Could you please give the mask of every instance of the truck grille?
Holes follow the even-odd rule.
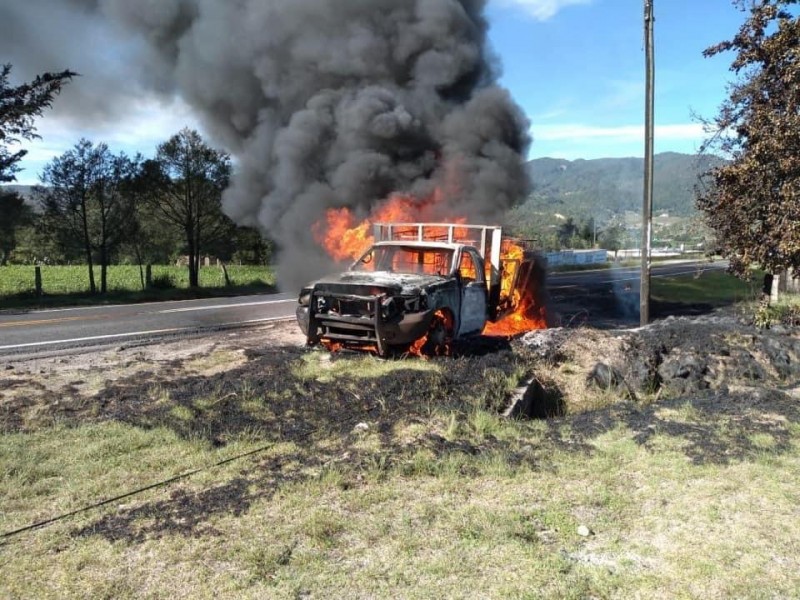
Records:
[[[388,294],[381,294],[360,296],[315,289],[312,294],[310,308],[312,321],[319,329],[321,338],[346,345],[374,345],[380,348],[381,344],[382,317],[380,307]]]

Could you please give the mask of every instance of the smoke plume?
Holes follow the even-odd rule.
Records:
[[[20,32],[51,8],[89,33],[102,24],[124,41],[125,72],[101,71],[121,84],[107,87],[109,95],[125,95],[134,85],[167,95],[178,93],[196,110],[211,135],[235,156],[236,173],[224,197],[224,209],[236,222],[257,227],[277,241],[281,250],[280,281],[289,289],[329,268],[311,233],[311,225],[324,217],[326,208],[350,207],[360,218],[395,191],[426,198],[437,188],[445,197],[445,213],[456,213],[477,221],[498,221],[505,210],[525,196],[529,186],[523,162],[528,143],[526,119],[505,90],[497,86],[495,65],[486,41],[485,0],[106,0],[27,0],[0,31],[14,27]],[[50,42],[90,53],[89,43],[65,44],[65,34],[54,40],[41,38],[42,53],[59,52]],[[80,71],[80,65],[65,65]]]

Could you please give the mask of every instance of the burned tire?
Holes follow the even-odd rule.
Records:
[[[426,339],[421,348],[421,353],[426,356],[442,356],[448,354],[453,337],[453,320],[451,315],[445,311],[437,311],[434,315],[429,328]]]

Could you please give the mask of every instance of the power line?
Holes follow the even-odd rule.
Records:
[[[47,526],[74,516],[124,499],[147,491],[168,485],[196,474],[222,466],[228,463],[260,453],[274,447],[274,442],[250,451],[216,462],[216,463],[184,472],[170,478],[153,483],[104,500],[87,505],[69,512],[10,531],[0,534],[0,538],[3,542],[22,533]]]

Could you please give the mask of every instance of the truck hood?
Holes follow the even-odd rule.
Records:
[[[372,287],[390,290],[395,293],[406,295],[417,293],[422,289],[442,282],[445,278],[437,275],[392,273],[384,271],[374,272],[366,272],[347,271],[327,276],[311,285],[331,285],[335,287],[345,286],[364,287]]]

